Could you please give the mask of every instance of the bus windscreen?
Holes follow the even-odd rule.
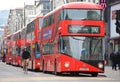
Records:
[[[59,17],[60,15],[61,20],[103,20],[103,15],[102,12],[103,14],[102,10],[90,9],[85,9],[87,10],[83,9],[65,9],[61,11]]]

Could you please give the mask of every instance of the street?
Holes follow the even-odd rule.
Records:
[[[0,62],[0,82],[44,82],[42,81],[49,82],[58,82],[62,81],[66,82],[70,81],[71,82],[94,82],[92,81],[97,82],[119,82],[120,80],[120,72],[118,69],[117,71],[111,70],[111,67],[107,66],[105,69],[105,73],[101,74],[100,72],[98,76],[99,77],[92,77],[88,75],[82,74],[81,74],[78,76],[67,75],[55,76],[56,75],[49,73],[45,73],[47,74],[40,72],[28,71],[28,74],[24,74],[21,67],[17,67],[5,64],[6,63]]]

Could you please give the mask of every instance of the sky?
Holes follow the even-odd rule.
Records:
[[[24,6],[24,1],[25,3],[26,4],[34,4],[34,1],[36,0],[0,0],[0,10],[6,10],[13,9],[20,8]]]

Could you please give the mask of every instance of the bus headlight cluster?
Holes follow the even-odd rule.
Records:
[[[98,63],[98,67],[101,68],[103,68],[103,63]]]
[[[39,61],[37,64],[38,65],[40,65]]]
[[[68,68],[70,65],[70,63],[69,62],[65,62],[64,65],[64,67]]]
[[[10,61],[12,58],[9,58]]]

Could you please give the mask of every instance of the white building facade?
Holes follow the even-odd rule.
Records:
[[[33,20],[35,19],[36,10],[35,7],[36,9],[35,5],[26,5],[25,3],[23,13],[24,24],[23,28],[24,27]]]
[[[36,16],[44,16],[44,15],[54,9],[52,9],[53,3],[52,5],[52,0],[38,0],[40,1],[36,2],[35,7],[36,5]]]
[[[114,1],[112,4],[112,2],[109,4],[110,6],[109,10],[110,8],[110,19],[109,23],[110,33],[110,43],[111,51],[117,52],[120,51],[120,34],[116,33],[116,24],[115,26],[116,20],[116,10],[120,10],[120,1],[118,0],[119,1]]]
[[[23,25],[23,9],[21,8],[17,9],[11,9],[9,14],[7,26],[9,28],[5,29],[8,31],[6,31],[7,33],[6,34],[8,35],[13,33],[21,29]]]

